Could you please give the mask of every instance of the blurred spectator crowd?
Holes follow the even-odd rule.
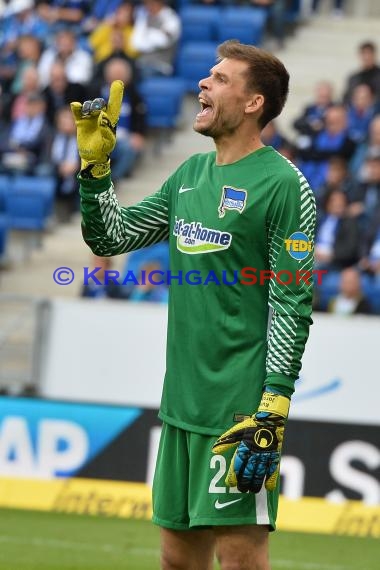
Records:
[[[0,139],[0,253],[1,257],[2,210],[12,210],[11,198],[3,187],[22,180],[47,178],[52,181],[54,209],[57,221],[66,222],[78,208],[77,175],[79,166],[74,125],[69,106],[70,101],[83,101],[101,96],[107,99],[110,83],[115,79],[122,79],[126,86],[115,149],[111,157],[114,183],[132,174],[144,152],[150,127],[160,125],[173,127],[181,105],[167,103],[168,94],[162,91],[162,101],[149,101],[149,96],[158,95],[163,85],[148,81],[183,79],[182,97],[186,92],[198,92],[197,81],[207,73],[213,62],[216,45],[231,35],[243,41],[262,45],[264,33],[275,39],[279,49],[283,46],[287,34],[297,22],[300,2],[296,0],[250,0],[239,2],[231,0],[179,0],[170,4],[162,0],[7,0],[0,0],[0,121],[2,135]],[[377,46],[369,40],[358,47],[359,69],[347,78],[344,93],[334,93],[333,84],[326,78],[318,82],[308,104],[294,121],[294,133],[281,133],[274,121],[264,130],[263,139],[299,166],[315,192],[318,209],[318,224],[315,244],[317,269],[328,269],[323,285],[316,287],[316,309],[345,313],[354,312],[380,313],[380,69],[377,58]],[[170,122],[157,122],[152,113],[153,105],[175,115]],[[343,1],[332,4],[342,14]],[[142,290],[135,298],[144,298]],[[45,215],[52,210],[44,206]],[[166,294],[156,295],[161,301]],[[175,93],[173,82],[169,92]],[[319,2],[313,2],[316,11]]]
[[[146,132],[146,108],[137,88],[138,65],[145,54],[141,48],[141,36],[146,34],[146,51],[158,49],[157,61],[162,62],[164,57],[170,58],[170,49],[174,49],[180,30],[179,18],[159,0],[149,0],[142,5],[136,6],[130,2],[118,1],[55,0],[48,2],[37,0],[11,0],[1,4],[2,15],[0,23],[0,117],[2,129],[0,144],[0,174],[39,176],[52,176],[55,180],[55,197],[58,204],[58,217],[65,221],[78,207],[76,174],[79,168],[79,159],[76,148],[75,129],[69,106],[72,101],[83,101],[99,96],[107,98],[110,83],[116,78],[124,80],[126,86],[115,151],[112,157],[115,181],[130,175],[144,147]],[[149,18],[168,10],[170,32],[154,28],[150,44],[147,29]]]
[[[316,84],[310,102],[300,113],[293,125],[296,135],[291,138],[279,132],[275,124],[269,124],[264,133],[264,140],[292,160],[301,170],[309,181],[317,200],[317,227],[315,243],[315,268],[327,270],[322,284],[316,287],[315,309],[346,313],[380,313],[380,69],[377,58],[377,45],[368,40],[358,47],[359,69],[348,77],[343,93],[335,93],[331,82],[323,79]],[[345,299],[345,303],[335,301]]]

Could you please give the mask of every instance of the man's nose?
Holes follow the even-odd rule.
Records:
[[[199,81],[198,85],[201,91],[202,90],[208,90],[209,88],[209,81],[210,77],[206,77],[208,78],[203,78]]]

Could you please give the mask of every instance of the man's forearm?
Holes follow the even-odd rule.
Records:
[[[84,240],[95,254],[102,256],[111,256],[124,253],[160,242],[168,237],[167,209],[159,193],[144,199],[139,204],[126,208],[121,207],[114,192],[110,175],[97,180],[84,180],[80,178],[80,187],[82,222],[82,232]]]

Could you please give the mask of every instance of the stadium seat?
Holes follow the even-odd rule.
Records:
[[[15,177],[12,183],[12,191],[20,191],[27,190],[27,191],[39,193],[45,197],[46,211],[46,216],[49,216],[53,214],[55,192],[56,182],[54,177],[50,176],[28,176],[20,175]]]
[[[5,197],[6,193],[10,190],[11,184],[11,178],[7,175],[3,174],[5,175],[0,175],[0,212],[4,212],[5,206]]]
[[[4,258],[6,251],[7,242],[8,230],[8,220],[6,216],[4,215],[0,215],[0,261]]]
[[[174,4],[175,9],[178,11],[179,11],[185,6],[191,5],[194,4],[194,0],[176,0]]]
[[[169,246],[167,240],[153,245],[131,252],[127,257],[123,272],[123,276],[129,271],[138,277],[141,270],[142,266],[148,262],[158,262],[162,270],[166,272],[170,269],[169,258]]]
[[[186,86],[188,91],[195,93],[199,93],[199,80],[209,76],[210,70],[215,64],[216,58],[217,42],[189,42],[180,46],[177,59],[176,70],[176,74],[180,77],[186,80]]]
[[[20,192],[13,192],[6,196],[6,212],[9,217],[9,221],[11,229],[24,230],[44,230],[46,218],[45,213],[45,200],[43,196],[27,191],[22,191]]]
[[[287,2],[285,17],[286,22],[290,24],[296,24],[300,17],[301,7],[301,1],[299,0],[292,0],[289,2]]]
[[[317,275],[315,275],[315,287],[317,296],[318,304],[321,310],[327,310],[330,300],[337,295],[339,289],[340,277],[340,272],[336,271],[329,271],[321,276],[321,284],[317,286]]]
[[[92,5],[91,11],[93,16],[100,21],[106,19],[110,14],[114,14],[115,11],[121,3],[121,0],[93,0]]]
[[[186,90],[186,83],[184,79],[176,77],[153,77],[141,81],[139,88],[140,93],[147,106],[147,127],[156,131],[156,135],[153,149],[156,155],[160,153],[163,143],[170,139],[170,134],[177,125],[181,111],[182,103]]]
[[[266,21],[268,16],[267,11],[259,8],[249,7],[224,8],[222,16],[219,20],[217,34],[217,39],[221,42],[232,38],[240,40],[243,43],[255,45],[260,45],[265,27]]]
[[[18,176],[13,180],[11,192],[5,194],[5,211],[9,219],[9,227],[12,229],[41,231],[45,229],[48,218],[52,214],[55,188],[55,182],[53,178],[47,177],[38,177]]]
[[[367,274],[361,274],[360,279],[361,283],[361,287],[364,295],[370,295],[372,290],[372,281],[373,283],[372,277]]]
[[[367,275],[362,275],[361,278],[362,290],[368,301],[374,313],[380,314],[380,278]]]
[[[369,296],[369,300],[373,309],[376,314],[380,315],[380,276],[377,276],[374,280],[372,286],[371,292]]]
[[[139,87],[140,93],[147,106],[147,125],[151,128],[175,128],[181,109],[183,99],[186,89],[186,83],[182,78],[172,77],[155,77],[142,80]]]
[[[182,31],[181,40],[183,44],[189,41],[212,41],[216,40],[218,23],[221,16],[221,9],[217,6],[185,5],[180,11],[180,16],[182,24]]]

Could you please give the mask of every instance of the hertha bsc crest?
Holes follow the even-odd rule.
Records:
[[[223,186],[222,193],[221,201],[218,210],[220,219],[225,216],[226,210],[237,210],[241,214],[245,208],[247,196],[247,191],[243,189],[236,189],[232,187],[228,186]]]

